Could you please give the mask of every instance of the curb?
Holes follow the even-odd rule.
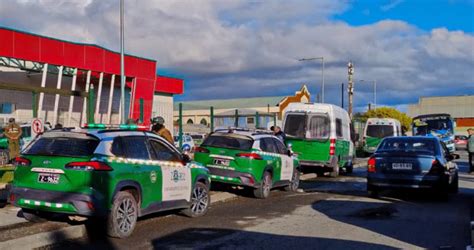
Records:
[[[86,235],[86,229],[84,225],[77,225],[75,226],[70,226],[53,231],[40,233],[27,236],[2,242],[0,242],[0,250],[15,249],[31,249],[59,243],[63,241],[75,239],[83,237]],[[237,195],[231,193],[223,192],[217,192],[211,194],[211,204],[228,201],[237,197]]]
[[[66,240],[74,239],[82,237],[86,232],[85,227],[81,225],[76,226],[72,226],[49,232],[40,233],[23,237],[21,238],[9,240],[4,242],[0,242],[0,249],[31,249],[53,244]]]
[[[300,180],[304,180],[303,181],[316,178],[318,177],[316,173],[306,173],[308,174],[304,174],[300,175]]]

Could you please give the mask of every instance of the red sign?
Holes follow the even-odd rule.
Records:
[[[36,135],[43,132],[44,129],[43,124],[41,120],[37,118],[35,118],[32,122],[32,134],[35,135]]]

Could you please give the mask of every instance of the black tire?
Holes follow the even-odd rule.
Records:
[[[368,185],[367,188],[367,192],[369,197],[374,198],[378,198],[379,196],[379,189],[377,187],[370,185]]]
[[[331,177],[335,178],[339,176],[340,168],[337,162],[337,165],[334,167],[333,168],[331,172],[330,173],[330,177]]]
[[[289,185],[285,187],[284,188],[285,191],[294,192],[296,192],[299,186],[300,180],[300,173],[296,168],[293,173],[292,180],[291,180]]]
[[[457,173],[454,178],[452,183],[449,186],[449,192],[455,194],[457,194],[459,191],[459,178]]]
[[[126,191],[119,191],[114,199],[110,213],[107,219],[107,233],[110,237],[121,238],[125,238],[131,235],[136,225],[138,214],[138,206],[137,202],[135,198],[130,192]]]
[[[37,223],[44,222],[48,220],[42,216],[41,215],[39,211],[32,210],[23,208],[21,210],[23,218],[30,222]]]
[[[254,196],[257,198],[262,199],[266,199],[270,194],[270,193],[272,186],[272,177],[270,173],[271,172],[265,171],[263,176],[261,186],[253,190]]]
[[[183,210],[182,211],[183,214],[189,217],[198,217],[202,216],[206,214],[209,208],[210,203],[210,199],[209,190],[208,186],[201,182],[196,182],[194,186],[193,190],[191,194],[191,202],[190,207]]]

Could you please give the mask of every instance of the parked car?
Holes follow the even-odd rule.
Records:
[[[454,138],[455,144],[456,149],[465,149],[467,145],[468,139],[468,137],[464,135],[455,135],[455,140]]]
[[[458,168],[456,164],[453,160],[459,158],[459,155],[450,153],[445,144],[435,137],[428,137],[416,136],[414,137],[390,137],[383,140],[376,151],[368,161],[367,188],[369,195],[373,196],[377,196],[379,191],[387,189],[405,188],[428,189],[432,189],[444,195],[450,192],[455,194],[458,190]]]
[[[108,236],[122,238],[129,236],[134,230],[138,217],[164,210],[181,209],[183,213],[191,217],[206,215],[210,201],[209,191],[210,181],[208,170],[198,163],[190,161],[188,156],[180,153],[174,146],[152,132],[136,130],[137,125],[122,125],[116,128],[107,128],[102,124],[93,124],[84,129],[74,130],[67,129],[48,131],[34,139],[16,160],[17,165],[11,193],[12,203],[22,209],[23,216],[30,221],[46,218],[51,214],[70,216],[80,216],[106,223]]]
[[[183,146],[179,147],[179,136],[174,136],[174,145],[178,148],[179,148],[184,152],[191,152],[194,150],[195,146],[195,144],[193,138],[188,134],[184,134],[183,136],[183,140],[182,145]]]
[[[301,165],[310,167],[319,170],[329,170],[332,177],[338,176],[341,169],[351,174],[353,167],[354,149],[353,138],[354,134],[348,112],[337,106],[329,104],[313,103],[290,103],[286,109],[283,122],[283,129],[286,136],[285,142],[298,156]]]
[[[230,130],[223,132],[217,132],[210,134],[200,146],[196,148],[194,157],[195,161],[199,162],[207,167],[210,171],[212,181],[233,185],[248,187],[252,188],[256,198],[267,198],[270,194],[271,189],[277,187],[283,187],[289,191],[296,191],[299,185],[299,162],[278,138],[270,134],[248,131]]]
[[[190,135],[194,141],[195,145],[195,146],[199,146],[203,142],[206,137],[206,135],[204,134],[190,134]]]

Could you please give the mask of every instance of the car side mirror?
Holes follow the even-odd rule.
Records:
[[[287,150],[287,154],[290,158],[293,154],[293,153],[291,149],[289,149]]]
[[[189,155],[185,153],[183,153],[182,156],[182,160],[184,164],[186,164],[192,161],[191,160],[191,159]]]

